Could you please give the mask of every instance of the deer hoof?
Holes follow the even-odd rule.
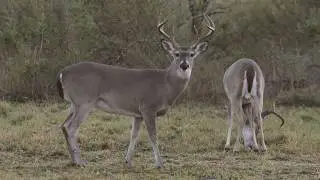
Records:
[[[126,163],[126,165],[128,169],[132,168],[132,163],[127,160],[125,161]]]
[[[161,169],[163,167],[163,163],[161,162],[159,163],[157,163],[156,166],[157,169]]]
[[[224,151],[227,152],[231,150],[231,149],[230,145],[226,145],[224,148]]]
[[[157,170],[158,169],[160,169],[164,166],[162,165],[156,165]]]
[[[260,150],[260,152],[264,153],[265,151],[266,153],[267,149],[266,147],[261,147]]]
[[[75,162],[72,163],[76,166],[83,167],[85,167],[88,163],[88,161],[84,160],[79,160]]]

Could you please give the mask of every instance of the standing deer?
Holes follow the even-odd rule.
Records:
[[[85,121],[89,113],[93,108],[97,108],[109,113],[129,116],[133,117],[131,136],[126,158],[125,157],[128,168],[132,166],[131,160],[133,155],[134,149],[138,139],[138,134],[142,120],[144,120],[152,147],[156,165],[159,168],[163,166],[158,147],[157,140],[156,123],[155,121],[157,116],[164,115],[169,107],[174,104],[177,99],[185,90],[190,80],[195,58],[207,50],[208,44],[204,39],[210,36],[215,30],[214,24],[207,16],[206,18],[209,24],[207,26],[209,30],[207,34],[192,45],[188,47],[181,46],[163,30],[163,25],[168,21],[166,20],[158,25],[158,30],[165,37],[161,41],[162,47],[171,55],[173,59],[169,67],[165,69],[142,69],[124,68],[112,66],[91,62],[83,62],[66,67],[58,73],[58,78],[57,85],[60,96],[71,103],[70,113],[67,118],[61,126],[63,132],[67,142],[72,161],[75,165],[83,165],[87,163],[80,158],[80,150],[76,138],[76,133],[81,123]]]
[[[257,151],[266,151],[267,149],[265,143],[263,129],[263,123],[261,114],[263,107],[263,96],[265,84],[264,77],[260,67],[256,62],[250,59],[245,59],[245,58],[237,61],[232,64],[226,71],[223,78],[223,82],[225,91],[228,98],[230,102],[230,107],[231,111],[228,119],[229,123],[227,138],[225,146],[226,150],[230,149],[230,141],[232,128],[233,124],[233,120],[236,119],[237,123],[237,134],[236,141],[233,148],[234,153],[240,151],[240,142],[241,130],[243,130],[243,134],[246,138],[252,136],[252,143],[245,143],[245,149],[247,150],[250,148]],[[261,147],[259,148],[257,143],[256,132],[257,128],[260,132]],[[250,134],[245,134],[248,127],[251,131]]]

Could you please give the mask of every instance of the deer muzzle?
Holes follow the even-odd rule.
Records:
[[[190,67],[189,64],[185,61],[184,61],[180,64],[180,68],[184,71],[186,70]]]

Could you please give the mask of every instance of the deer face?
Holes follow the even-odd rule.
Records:
[[[175,47],[175,45],[174,44],[167,40],[163,39],[161,42],[163,48],[170,54],[173,59],[173,63],[182,71],[186,71],[190,70],[191,71],[193,67],[194,61],[195,58],[200,54],[206,51],[208,47],[208,43],[206,42],[202,42],[190,47],[179,47],[181,46]]]
[[[205,16],[204,16],[208,23],[207,27],[209,31],[204,37],[200,38],[198,38],[196,44],[195,42],[192,46],[186,47],[182,47],[177,43],[175,42],[174,38],[172,38],[162,29],[163,25],[168,21],[166,20],[164,21],[158,25],[158,28],[159,32],[166,38],[161,40],[162,47],[171,55],[173,59],[172,66],[174,66],[177,70],[178,76],[183,77],[189,78],[190,77],[192,68],[193,68],[194,60],[198,55],[206,51],[208,47],[208,43],[207,42],[203,42],[204,39],[211,35],[215,30],[214,24],[210,19],[209,17]]]

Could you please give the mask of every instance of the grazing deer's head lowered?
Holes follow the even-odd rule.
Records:
[[[245,113],[244,118],[244,122],[245,124],[242,130],[243,137],[244,139],[244,143],[245,147],[252,147],[254,146],[254,142],[253,135],[250,125],[250,115],[249,115]],[[271,114],[273,114],[281,120],[281,123],[280,128],[284,125],[284,121],[283,117],[274,111],[270,110],[266,110],[261,113],[262,120],[265,121],[267,116]],[[258,123],[258,119],[254,119],[254,125],[253,123],[255,130],[255,135],[258,135],[260,131],[260,126],[258,126],[257,121]],[[249,109],[245,109],[243,110],[247,110]]]
[[[158,25],[159,32],[166,38],[161,41],[162,46],[173,58],[173,60],[168,68],[164,69],[142,69],[124,68],[91,62],[83,62],[71,65],[65,68],[58,73],[58,78],[57,85],[60,96],[71,103],[69,116],[61,126],[68,145],[69,152],[73,162],[78,165],[82,165],[86,162],[80,158],[80,149],[76,139],[76,132],[82,122],[85,121],[90,112],[94,107],[105,111],[109,113],[125,115],[133,117],[131,136],[126,158],[127,166],[131,167],[131,161],[134,149],[138,139],[138,134],[142,120],[144,119],[153,151],[156,164],[157,167],[162,167],[162,162],[157,143],[156,125],[155,120],[157,116],[164,115],[168,109],[184,91],[190,79],[193,62],[196,56],[204,52],[208,48],[208,43],[202,40],[212,34],[214,30],[214,26],[212,22],[208,20],[210,23],[208,26],[209,30],[208,34],[193,45],[189,47],[182,47],[173,40],[162,28],[166,21],[163,22]]]

